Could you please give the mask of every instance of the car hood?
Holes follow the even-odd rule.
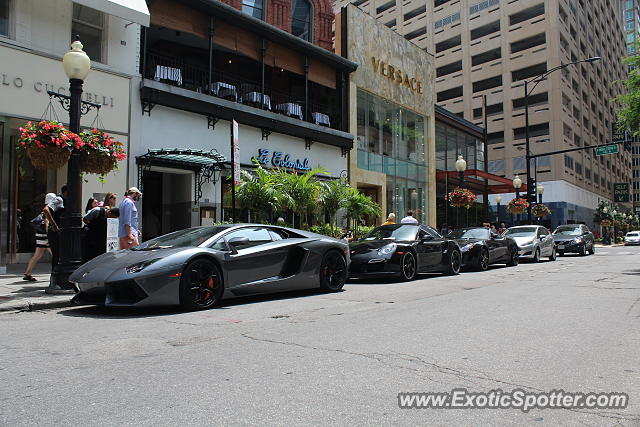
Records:
[[[102,282],[107,281],[113,274],[123,273],[126,267],[150,260],[161,259],[168,261],[167,258],[177,253],[190,249],[191,248],[171,248],[139,251],[133,250],[120,250],[103,254],[84,264],[77,269],[68,279],[72,282],[82,281],[93,282]]]
[[[364,253],[368,252],[372,250],[376,250],[385,246],[392,243],[401,243],[393,240],[373,240],[371,241],[362,241],[354,242],[350,243],[350,250],[352,254],[357,254]]]
[[[570,241],[575,239],[576,238],[580,238],[583,236],[575,235],[563,235],[557,234],[559,235],[553,235],[554,241]]]
[[[478,243],[483,241],[483,239],[452,239],[461,247],[462,247],[468,244],[473,244]]]
[[[534,241],[535,241],[535,237],[533,236],[527,236],[525,237],[513,237],[518,246],[522,246],[530,244]]]

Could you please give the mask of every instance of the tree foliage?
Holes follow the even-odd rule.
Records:
[[[612,99],[623,107],[617,111],[618,127],[621,130],[631,130],[635,136],[640,136],[640,56],[630,56],[623,59],[623,63],[631,68],[627,78],[623,83],[627,91],[623,94]],[[640,44],[638,44],[636,49],[640,49]]]

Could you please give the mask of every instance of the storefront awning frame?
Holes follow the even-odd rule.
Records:
[[[137,23],[148,28],[150,24],[150,14],[145,0],[73,0],[73,2],[105,13],[111,15],[119,17],[128,21]]]
[[[226,168],[225,164],[227,161],[226,157],[220,154],[214,148],[210,151],[173,148],[175,149],[149,149],[147,153],[136,157],[136,162],[138,166],[138,188],[144,191],[143,186],[143,176],[145,171],[149,170],[154,166],[167,167],[177,169],[189,170],[195,172],[194,189],[196,204],[202,197],[202,186],[206,183],[211,183],[215,184],[219,178],[221,170]]]

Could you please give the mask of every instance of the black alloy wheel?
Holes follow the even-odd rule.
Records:
[[[199,310],[213,307],[221,300],[223,292],[222,276],[218,268],[215,263],[209,260],[200,258],[193,261],[188,264],[182,275],[180,285],[180,303],[185,309],[192,310]]]
[[[446,272],[447,275],[456,275],[460,273],[461,266],[462,262],[462,258],[460,250],[453,250],[450,255],[449,261],[449,265]]]
[[[478,261],[477,270],[481,271],[485,271],[488,270],[489,266],[489,254],[486,248],[482,248],[480,252],[480,253]]]
[[[549,257],[549,261],[555,261],[556,259],[556,250],[555,245],[552,250],[552,252],[550,256]]]
[[[514,251],[510,254],[510,258],[508,262],[507,261],[507,266],[517,266],[519,263],[519,252],[517,248],[513,250]]]
[[[540,254],[540,248],[536,248],[535,253],[534,251],[534,256],[532,260],[535,263],[541,262],[540,261],[541,252]]]
[[[400,275],[402,280],[406,281],[410,281],[414,279],[416,275],[417,271],[416,263],[416,259],[413,253],[407,250],[404,254],[401,260],[401,270]]]
[[[322,290],[333,292],[341,290],[345,283],[348,274],[346,261],[344,256],[339,252],[335,250],[331,250],[324,255],[320,270],[320,286]]]

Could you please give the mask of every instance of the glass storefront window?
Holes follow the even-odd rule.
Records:
[[[359,89],[357,99],[357,139],[358,143],[357,166],[366,170],[385,173],[387,177],[387,212],[395,212],[398,218],[402,218],[408,210],[413,210],[417,219],[422,222],[426,221],[427,169],[425,151],[425,126],[427,122],[425,117]]]

